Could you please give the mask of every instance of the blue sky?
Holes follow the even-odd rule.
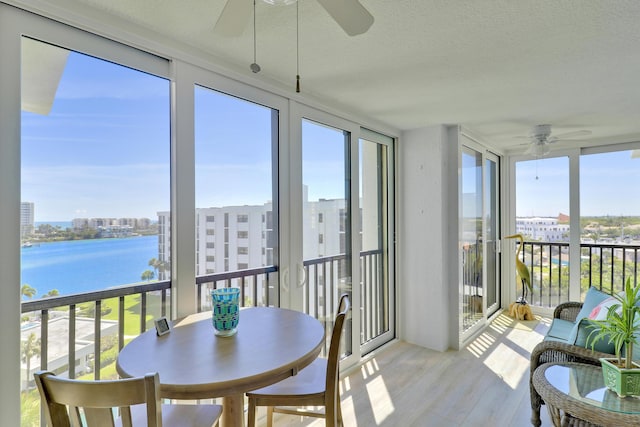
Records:
[[[46,116],[22,111],[22,200],[35,203],[35,221],[69,221],[75,217],[111,216],[116,217],[155,217],[155,211],[169,209],[169,82],[165,80],[72,52],[68,59],[51,112]]]
[[[609,153],[585,155],[580,156],[580,207],[582,216],[640,216],[640,193],[638,185],[640,181],[640,158],[632,158],[630,150]],[[516,210],[518,216],[556,216],[560,213],[569,214],[569,161],[567,156],[556,158],[545,158],[518,163],[516,167]]]
[[[42,115],[22,111],[22,201],[35,202],[35,221],[68,221],[77,217],[148,217],[154,219],[158,211],[168,210],[170,206],[170,88],[169,81],[95,58],[72,52],[69,56],[50,114]],[[197,87],[195,91],[196,177],[196,207],[262,204],[272,199],[271,109],[205,88]],[[343,135],[339,131],[305,121],[303,125],[304,145],[304,179],[309,188],[309,199],[344,197],[344,166]]]
[[[156,212],[170,209],[170,120],[169,81],[124,67],[77,53],[70,53],[50,115],[45,116],[27,112],[22,113],[22,201],[35,202],[35,221],[69,221],[76,217],[156,217]],[[266,203],[272,197],[271,109],[205,88],[196,88],[196,206],[201,207]],[[640,201],[636,184],[640,181],[640,159],[633,159],[627,152],[581,156],[581,209],[583,215],[640,215]],[[310,121],[303,121],[303,179],[309,190],[309,200],[344,197],[344,137],[342,132]],[[568,158],[562,157],[519,162],[516,170],[518,216],[552,216],[569,212]]]

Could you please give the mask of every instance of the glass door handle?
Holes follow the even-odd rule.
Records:
[[[297,286],[299,288],[304,287],[307,283],[307,271],[304,266],[303,264],[298,264],[299,272],[300,270],[300,275],[299,277],[301,278]]]

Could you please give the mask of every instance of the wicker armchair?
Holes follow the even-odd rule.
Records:
[[[606,357],[614,357],[610,354],[602,353],[578,346],[550,340],[539,343],[533,350],[531,354],[530,365],[530,393],[532,413],[531,418],[531,424],[537,427],[541,426],[540,413],[541,405],[544,403],[534,387],[532,381],[533,375],[536,369],[544,363],[551,362],[574,362],[590,364],[600,366],[599,358]],[[571,321],[575,321],[578,314],[582,306],[581,302],[568,302],[558,305],[554,311],[554,318],[558,318]]]

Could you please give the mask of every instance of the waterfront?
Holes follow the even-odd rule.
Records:
[[[158,243],[157,236],[139,236],[124,238],[100,239],[48,242],[40,243],[31,247],[21,249],[21,285],[27,284],[38,291],[33,298],[39,298],[55,289],[62,295],[92,291],[133,283],[140,282],[142,272],[154,269],[148,265],[149,260],[158,256]]]

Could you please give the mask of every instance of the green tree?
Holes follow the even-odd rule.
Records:
[[[151,281],[155,276],[155,275],[154,271],[150,270],[146,270],[142,273],[141,278],[144,281]]]
[[[23,284],[21,287],[21,296],[28,298],[32,298],[37,292],[37,290],[29,285],[30,284]]]
[[[40,338],[37,338],[35,333],[30,333],[26,340],[21,342],[22,350],[22,361],[26,363],[26,369],[25,390],[28,390],[29,382],[30,378],[31,360],[34,356],[40,356],[41,342]]]
[[[43,298],[50,297],[60,296],[59,295],[59,291],[56,289],[52,289],[44,295],[43,294]]]
[[[158,272],[159,270],[162,266],[162,262],[156,258],[154,257],[148,261],[148,266],[151,266],[153,269],[156,277],[157,275],[158,277]]]

